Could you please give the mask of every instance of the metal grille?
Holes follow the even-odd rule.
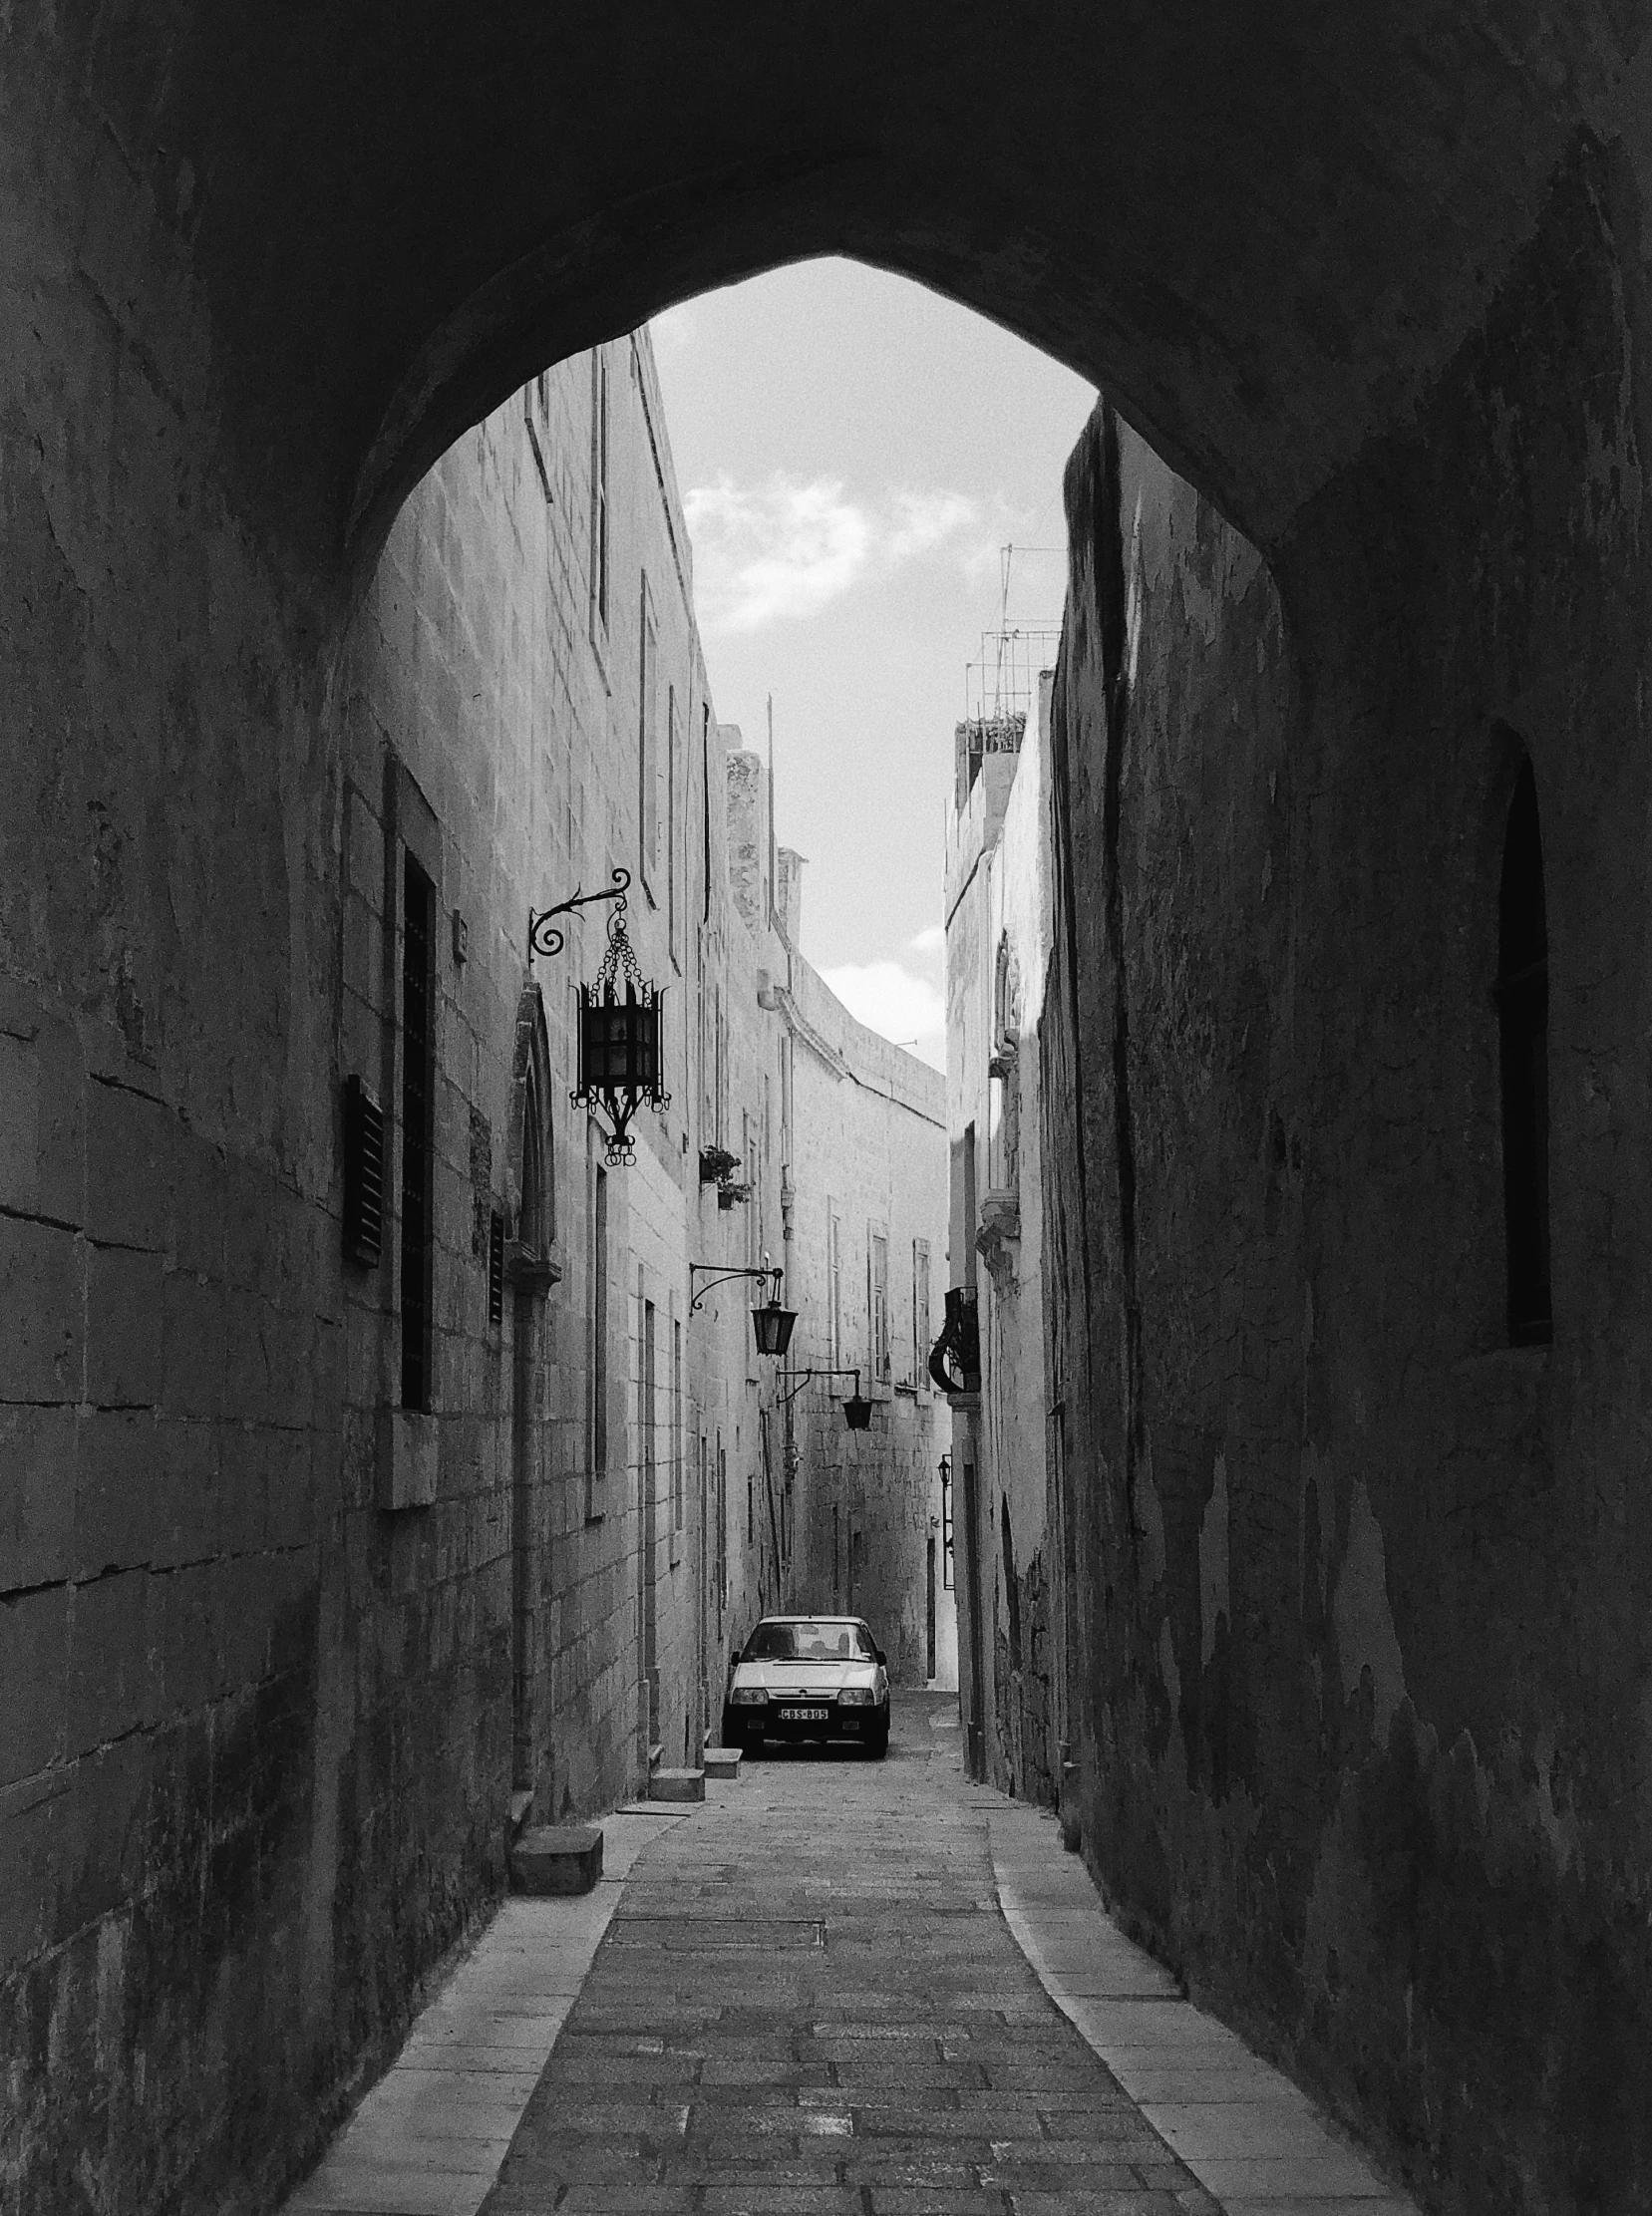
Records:
[[[344,1206],[343,1233],[346,1253],[368,1267],[377,1263],[382,1252],[384,1187],[384,1119],[382,1109],[359,1076],[351,1075],[345,1085]]]
[[[502,1327],[503,1294],[504,1226],[502,1214],[497,1210],[493,1210],[490,1223],[488,1273],[488,1308],[490,1329],[496,1330]]]

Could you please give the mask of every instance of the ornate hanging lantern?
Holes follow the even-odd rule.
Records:
[[[610,1166],[633,1163],[636,1147],[628,1129],[637,1108],[646,1104],[663,1110],[671,1099],[662,1082],[661,1020],[662,988],[644,981],[625,928],[623,892],[610,919],[607,950],[594,982],[579,989],[578,1080],[570,1095],[573,1105],[600,1106],[612,1124],[605,1155]],[[618,991],[623,972],[624,998]]]

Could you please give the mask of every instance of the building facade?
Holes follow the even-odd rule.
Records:
[[[969,1299],[980,1373],[975,1389],[947,1357],[941,1371],[964,1389],[950,1394],[961,1620],[960,1704],[973,1774],[1025,1797],[1058,1803],[1071,1766],[1067,1679],[1067,1504],[1060,1457],[1062,1395],[1051,1371],[1045,1300],[1045,1109],[1041,1082],[1041,1032],[1051,949],[1051,836],[1048,732],[1051,678],[1045,674],[1028,706],[958,724],[946,863],[947,1078],[953,1282]]]
[[[774,912],[771,866],[742,846],[743,811],[768,815],[767,778],[714,714],[692,607],[692,563],[646,332],[561,363],[468,433],[409,497],[337,652],[313,765],[246,763],[211,799],[226,823],[271,828],[234,902],[188,923],[241,1031],[275,1051],[281,1085],[207,1044],[134,972],[123,1021],[103,1026],[12,984],[2,1000],[4,1266],[35,1322],[5,1358],[0,1646],[12,1720],[0,1733],[5,1835],[2,2200],[28,2210],[64,2207],[93,2175],[100,2207],[263,2208],[398,2040],[426,1980],[498,1895],[518,1826],[596,1813],[643,1788],[652,1762],[691,1763],[718,1728],[729,1653],[762,1610],[798,1596],[793,1534],[819,1523],[832,1475],[750,1323],[772,1253],[804,1347],[817,1344],[827,1211],[810,1198],[823,1144],[845,1220],[936,1243],[945,1203],[939,1081],[848,1023]],[[623,886],[626,945],[661,1000],[660,1104],[639,1108],[621,1161],[604,1111],[574,1105],[580,988],[599,974],[618,903],[587,897],[530,942],[531,914]],[[898,1566],[840,1588],[918,1674],[932,1407],[901,1359],[860,1447],[863,1496],[900,1505]],[[843,1069],[825,1089],[792,1078],[798,1006]],[[856,1155],[813,1127],[833,1091],[863,1099]],[[281,834],[268,784],[311,795]]]
[[[1119,1915],[1209,2004],[1385,2146],[1432,2207],[1553,2209],[1640,2205],[1647,2169],[1646,1835],[1633,1745],[1641,1516],[1610,1469],[1645,1337],[1642,1279],[1616,1267],[1599,1205],[1636,1207],[1617,1102],[1640,1099],[1645,963],[1590,956],[1589,918],[1623,911],[1639,852],[1581,836],[1603,807],[1642,806],[1643,775],[1599,751],[1582,675],[1602,548],[1584,479],[1555,465],[1537,512],[1510,503],[1470,564],[1579,625],[1576,692],[1529,685],[1520,634],[1446,625],[1471,588],[1442,571],[1384,578],[1376,627],[1369,597],[1270,565],[1103,405],[1068,465],[1071,578],[1061,650],[1039,727],[1012,765],[984,759],[955,815],[948,943],[955,1254],[979,1284],[981,1391],[953,1403],[981,1497],[960,1527],[966,1698],[986,1774],[1055,1803]],[[1378,656],[1434,623],[1430,721],[1372,728],[1300,658],[1300,625],[1327,616],[1320,592]],[[1008,1169],[1010,1048],[1040,1097],[1043,1281],[1002,1263],[1034,1196]],[[1480,365],[1500,418],[1542,401],[1542,374],[1515,343]],[[1025,1421],[1042,1376],[1044,1426]]]

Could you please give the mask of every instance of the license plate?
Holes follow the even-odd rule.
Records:
[[[780,1710],[780,1720],[784,1723],[826,1722],[828,1718],[829,1711],[824,1707],[793,1707]]]

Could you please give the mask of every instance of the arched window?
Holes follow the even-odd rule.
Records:
[[[1508,1335],[1511,1345],[1544,1344],[1552,1338],[1549,1220],[1547,1028],[1547,924],[1537,799],[1530,760],[1522,757],[1507,820],[1499,892],[1499,972],[1496,989],[1500,1034],[1501,1112],[1506,1234]]]
[[[518,1006],[510,1101],[506,1163],[506,1198],[515,1233],[507,1248],[507,1274],[519,1289],[542,1292],[561,1272],[552,1257],[556,1235],[552,1158],[547,1125],[552,1095],[548,1042],[540,988],[530,981],[523,990]]]

